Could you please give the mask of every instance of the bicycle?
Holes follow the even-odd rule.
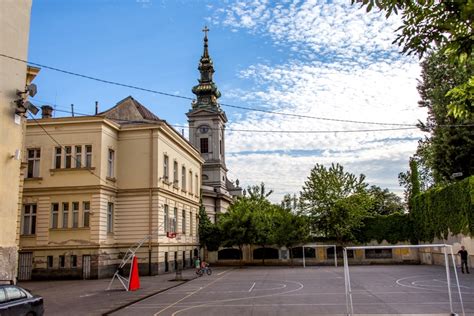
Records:
[[[196,270],[196,274],[201,277],[202,276],[206,273],[207,275],[211,275],[212,273],[212,269],[210,267],[206,266],[207,267],[201,268],[198,270]]]

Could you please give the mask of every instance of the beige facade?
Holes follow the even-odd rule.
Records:
[[[16,105],[14,101],[18,99],[17,90],[24,91],[27,77],[27,67],[24,63],[0,56],[0,182],[0,217],[1,221],[0,238],[0,280],[12,281],[16,276],[18,240],[17,226],[20,179],[21,160],[17,158],[16,153],[22,151],[24,119],[15,116]],[[31,4],[31,0],[5,0],[0,2],[0,51],[6,55],[25,60],[27,59],[29,31]]]
[[[96,116],[84,117],[44,118],[37,122],[29,121],[27,125],[25,160],[28,164],[25,181],[21,219],[20,256],[31,259],[31,264],[21,275],[35,279],[50,277],[63,278],[98,278],[111,276],[128,248],[148,235],[153,236],[140,249],[137,254],[141,274],[156,274],[174,270],[178,266],[189,265],[198,245],[197,217],[198,213],[201,172],[203,160],[193,146],[165,122],[154,115],[131,97],[127,97],[111,109]],[[173,231],[178,232],[178,238],[167,238],[166,233]]]

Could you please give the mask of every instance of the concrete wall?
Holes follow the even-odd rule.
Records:
[[[0,280],[14,280],[16,275],[17,257],[17,228],[20,176],[20,161],[11,158],[15,151],[22,149],[23,137],[23,122],[15,123],[15,107],[14,101],[18,98],[16,94],[17,90],[24,91],[26,82],[27,64],[1,57],[0,58],[0,197],[0,216],[1,220],[0,239]],[[4,54],[25,60],[27,59],[30,21],[31,0],[5,0],[0,2],[0,51]]]

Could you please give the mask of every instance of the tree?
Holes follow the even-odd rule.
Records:
[[[364,182],[365,176],[362,174],[357,177],[353,174],[344,171],[343,166],[337,164],[333,164],[328,168],[320,164],[316,164],[311,171],[309,176],[303,187],[303,189],[300,193],[300,207],[301,213],[308,216],[310,221],[313,233],[326,237],[335,237],[333,228],[339,223],[334,222],[335,218],[332,213],[336,211],[335,206],[338,201],[355,194],[364,192],[367,186]]]
[[[363,220],[370,215],[369,211],[372,207],[373,202],[369,195],[364,192],[358,192],[360,193],[353,194],[347,197],[337,200],[332,210],[329,215],[331,224],[329,232],[330,232],[330,236],[336,240],[339,245],[346,241],[355,241],[355,232],[364,225]]]
[[[212,251],[217,251],[221,243],[221,234],[218,226],[212,223],[209,218],[205,210],[205,207],[201,204],[199,211],[199,229],[198,227],[199,234],[199,238],[201,246],[205,248],[205,250]]]
[[[401,198],[392,192],[387,189],[382,189],[378,186],[372,185],[367,191],[367,193],[372,200],[372,204],[369,213],[373,214],[384,215],[388,215],[394,213],[403,212],[404,207]]]
[[[446,56],[450,64],[459,64],[472,63],[474,38],[474,2],[470,0],[465,1],[401,0],[352,0],[352,4],[357,2],[367,6],[367,12],[376,7],[385,11],[387,16],[401,12],[402,26],[397,29],[398,35],[394,42],[402,47],[402,52],[409,55],[413,53],[420,57],[434,50],[439,50],[441,55]],[[449,113],[456,117],[470,118],[474,110],[474,78],[471,74],[471,78],[452,88],[447,95],[450,99],[448,103]]]
[[[292,249],[295,245],[306,242],[309,237],[309,224],[308,219],[306,216],[294,214],[290,209],[279,206],[275,206],[274,219],[274,229],[273,233],[274,239],[274,243],[279,246],[284,246],[288,248],[290,252],[290,260],[293,265],[293,258]]]
[[[227,212],[223,214],[219,217],[218,224],[220,230],[222,234],[223,245],[230,247],[231,246],[237,245],[240,251],[240,265],[242,265],[242,250],[244,245],[249,244],[253,244],[255,240],[256,228],[254,224],[253,215],[255,208],[257,204],[245,197],[240,197],[229,208]]]
[[[248,197],[253,200],[258,201],[262,201],[267,199],[273,192],[273,190],[271,190],[267,192],[265,186],[263,182],[259,184],[261,185],[248,186],[246,192],[243,192],[246,196],[248,192]]]
[[[420,128],[424,131],[430,133],[429,137],[418,145],[417,154],[431,170],[436,184],[450,182],[452,173],[463,172],[461,179],[474,174],[474,136],[472,129],[474,118],[456,118],[449,116],[446,105],[449,101],[447,94],[452,88],[470,79],[474,74],[474,66],[472,62],[461,65],[453,65],[448,62],[447,57],[438,52],[430,54],[421,64],[422,68],[421,80],[418,86],[418,91],[421,97],[419,105],[428,110],[428,117],[426,123],[420,123]]]

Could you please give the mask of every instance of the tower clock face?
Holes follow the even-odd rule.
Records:
[[[203,134],[207,133],[209,131],[209,127],[207,126],[201,126],[199,129],[200,133]]]

